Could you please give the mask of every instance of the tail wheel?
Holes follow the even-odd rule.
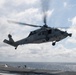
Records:
[[[17,49],[18,45],[16,45],[15,47],[15,51]]]
[[[52,45],[55,46],[56,42],[53,42]]]
[[[16,51],[17,47],[15,47],[15,49]]]

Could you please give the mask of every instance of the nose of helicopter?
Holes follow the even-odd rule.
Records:
[[[65,32],[67,31],[63,32],[63,30],[61,33],[62,35],[67,37],[67,36],[71,37],[73,35],[70,33]]]
[[[65,35],[71,37],[72,35],[72,33],[69,33],[65,32]]]
[[[73,34],[69,33],[68,36],[71,37],[72,35]]]

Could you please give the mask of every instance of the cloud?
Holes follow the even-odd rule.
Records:
[[[0,0],[0,7],[1,9],[4,5],[6,1],[7,0]]]
[[[76,16],[71,19],[72,25],[76,25]]]
[[[38,1],[36,0],[30,0],[32,1],[28,0],[12,0],[15,4],[16,5],[20,5],[21,3],[21,5],[25,3],[26,4],[30,4],[28,5],[33,4],[34,4]]]
[[[67,7],[67,2],[62,3],[64,4],[64,7]]]
[[[68,40],[70,42],[76,44],[76,16],[74,17],[69,21],[72,23],[72,27],[71,25],[70,29],[67,29],[69,30],[67,31],[72,33],[72,38]]]

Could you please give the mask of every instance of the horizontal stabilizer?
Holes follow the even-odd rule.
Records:
[[[16,50],[18,46],[15,41],[14,43],[14,40],[13,40],[11,35],[9,33],[8,36],[9,40],[6,40],[6,38],[3,42],[10,45],[15,47]]]
[[[12,42],[5,39],[3,42],[15,47],[16,47],[15,42]]]

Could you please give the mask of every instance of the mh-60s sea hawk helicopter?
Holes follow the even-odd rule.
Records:
[[[18,41],[15,41],[13,40],[11,35],[9,34],[8,36],[9,40],[6,40],[6,38],[3,42],[13,46],[14,46],[16,50],[18,46],[18,45],[27,44],[37,44],[41,43],[52,42],[53,47],[56,43],[57,42],[58,42],[67,37],[68,36],[70,36],[71,38],[72,34],[70,33],[65,32],[67,31],[62,31],[57,28],[48,27],[46,23],[46,15],[44,15],[44,25],[42,26],[40,26],[29,24],[18,22],[12,21],[8,21],[10,22],[18,24],[30,26],[35,27],[41,27],[38,29],[30,32],[29,36],[28,34],[28,37],[25,38]]]
[[[12,21],[9,21],[9,22],[17,24],[25,25],[35,27],[41,27],[38,29],[30,32],[30,33],[26,38],[16,41],[13,40],[11,35],[9,34],[8,36],[9,40],[6,40],[6,38],[3,42],[13,46],[15,47],[16,50],[18,46],[18,45],[27,44],[36,44],[41,43],[52,42],[53,47],[56,43],[57,42],[58,42],[65,38],[69,36],[71,37],[73,35],[71,33],[67,33],[66,31],[59,30],[58,28],[48,27],[46,20],[47,20],[47,12],[50,1],[49,3],[50,0],[41,0],[42,4],[43,18],[44,25],[43,26],[35,25],[24,23]]]

